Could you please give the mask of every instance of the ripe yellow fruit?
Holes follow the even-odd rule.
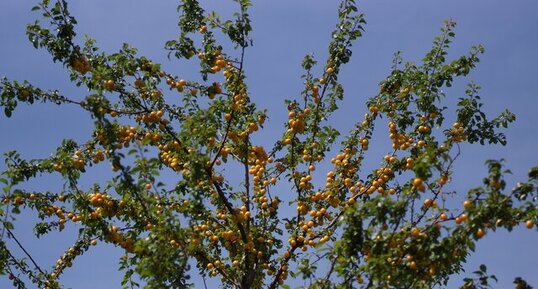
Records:
[[[485,231],[481,228],[480,228],[476,231],[475,235],[478,239],[482,238],[485,234]]]
[[[417,177],[418,178],[414,178],[412,183],[414,187],[421,187],[419,186],[423,185],[423,181],[422,179]]]
[[[430,128],[429,127],[424,125],[420,125],[418,128],[418,131],[421,133],[426,133],[430,131]]]
[[[443,175],[439,178],[438,182],[440,185],[444,185],[446,184],[448,180],[448,176],[447,175]]]
[[[75,159],[73,163],[74,167],[78,169],[79,170],[83,170],[85,165],[84,161],[80,159]]]
[[[416,238],[421,236],[421,230],[419,228],[415,227],[413,228],[412,228],[410,233],[412,237]]]
[[[71,64],[74,70],[82,74],[84,74],[91,70],[91,65],[87,58],[84,56],[80,56],[80,57],[74,60]]]
[[[429,199],[425,199],[424,202],[424,206],[427,207],[431,207],[433,206],[435,202],[431,199],[427,198]]]
[[[145,86],[145,82],[141,79],[137,78],[139,79],[136,79],[134,83],[137,88],[143,88]]]
[[[324,243],[328,241],[329,240],[329,236],[326,236],[322,237],[319,241],[320,243]]]
[[[106,80],[104,83],[105,88],[109,90],[114,90],[116,87],[115,82],[112,80]]]
[[[530,220],[526,221],[526,228],[528,229],[532,229],[534,225],[534,221],[533,220]]]

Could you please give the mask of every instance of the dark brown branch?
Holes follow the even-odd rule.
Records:
[[[15,236],[11,230],[7,227],[4,221],[2,221],[3,226],[6,231],[7,231],[9,236],[16,242],[18,246],[24,253],[29,259],[40,273],[45,274],[45,273],[37,263],[35,260],[25,248],[19,241]]]

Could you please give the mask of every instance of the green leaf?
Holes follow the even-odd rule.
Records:
[[[12,212],[14,214],[20,214],[21,211],[20,211],[19,207],[13,207]]]
[[[534,166],[536,167],[531,168],[528,174],[529,178],[532,180],[537,180],[538,178],[538,166]]]

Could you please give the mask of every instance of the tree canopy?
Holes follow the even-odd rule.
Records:
[[[505,176],[508,172],[502,159],[486,161],[487,176],[473,176],[482,185],[463,192],[450,191],[449,187],[463,144],[507,144],[502,130],[515,120],[515,115],[507,110],[492,118],[484,112],[479,85],[471,82],[453,107],[448,107],[445,90],[474,70],[485,48],[476,45],[466,54],[450,60],[447,52],[455,36],[455,22],[447,20],[420,63],[407,62],[396,52],[390,74],[379,83],[379,91],[365,102],[368,111],[349,132],[341,132],[330,122],[346,93],[339,79],[341,68],[350,61],[353,46],[362,35],[367,21],[353,0],[341,0],[337,22],[327,45],[328,57],[320,60],[308,53],[302,61],[302,91],[284,102],[288,118],[276,140],[259,140],[272,113],[257,107],[256,95],[252,95],[246,81],[245,52],[253,46],[250,0],[233,0],[238,11],[228,18],[204,9],[197,0],[182,0],[178,8],[179,36],[165,42],[165,51],[172,61],[197,61],[200,79],[184,79],[181,74],[138,54],[137,49],[127,44],[114,54],[102,51],[93,38],[77,36],[77,22],[68,9],[68,2],[43,0],[33,8],[42,18],[26,27],[28,39],[36,48],[45,50],[69,72],[70,80],[85,93],[80,99],[64,95],[61,90],[42,89],[27,81],[0,79],[0,106],[9,119],[21,104],[49,103],[61,106],[73,106],[93,120],[93,130],[84,142],[66,138],[49,157],[28,160],[15,151],[5,152],[6,171],[2,172],[3,200],[1,207],[0,274],[6,275],[18,289],[31,283],[40,288],[62,288],[62,274],[67,270],[76,270],[77,257],[103,242],[115,245],[124,254],[118,262],[124,288],[203,288],[207,278],[217,279],[223,288],[290,288],[293,280],[303,280],[303,288],[428,288],[446,286],[450,277],[462,272],[463,264],[483,236],[500,228],[510,231],[520,224],[536,231],[538,191],[538,167],[530,168],[527,178],[508,190]],[[50,268],[37,263],[14,233],[20,212],[36,212],[35,235],[63,234],[67,225],[77,229],[77,239]],[[488,288],[495,279],[484,266],[463,281],[462,288]],[[53,173],[63,179],[62,191],[28,189],[27,183]],[[108,177],[85,187],[80,180],[101,167],[108,167]],[[372,143],[387,142],[390,148],[385,155],[368,156]],[[363,163],[366,157],[379,159],[376,168],[364,168]],[[515,278],[516,288],[531,288],[522,278]],[[464,203],[456,202],[464,194]]]

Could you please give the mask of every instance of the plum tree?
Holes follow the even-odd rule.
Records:
[[[223,288],[288,288],[290,279],[307,279],[306,288],[429,288],[446,285],[450,276],[462,271],[462,265],[480,237],[501,227],[510,231],[520,223],[532,230],[537,219],[538,166],[530,170],[528,179],[507,191],[502,160],[487,160],[489,172],[480,187],[469,190],[462,205],[453,205],[454,194],[447,190],[462,143],[506,144],[505,136],[500,130],[516,119],[508,110],[491,119],[483,111],[478,85],[471,83],[455,108],[456,116],[446,115],[443,89],[459,77],[465,77],[475,67],[484,48],[476,45],[468,54],[447,62],[447,50],[454,36],[455,22],[447,21],[420,65],[404,61],[396,53],[390,74],[380,82],[379,92],[367,100],[368,114],[344,137],[329,122],[345,92],[339,78],[341,67],[350,61],[352,44],[362,35],[365,21],[353,0],[342,0],[338,9],[338,22],[328,45],[328,56],[321,65],[311,54],[303,58],[303,89],[298,97],[286,100],[288,120],[274,145],[255,143],[253,135],[262,134],[268,112],[258,109],[245,81],[244,52],[252,45],[249,0],[235,0],[239,11],[227,21],[214,12],[206,12],[196,0],[182,0],[178,7],[180,35],[164,44],[169,56],[199,62],[201,81],[186,80],[142,55],[126,43],[118,53],[102,53],[91,38],[81,41],[76,38],[76,20],[69,12],[66,0],[42,1],[32,9],[40,12],[50,27],[37,22],[28,26],[27,34],[34,47],[44,49],[68,70],[72,82],[88,91],[83,99],[69,98],[57,90],[43,90],[26,81],[1,80],[0,93],[5,115],[10,118],[19,103],[49,102],[58,105],[74,105],[93,119],[93,131],[85,143],[67,139],[47,158],[26,160],[14,151],[5,153],[7,170],[2,173],[3,201],[0,210],[4,234],[0,242],[0,273],[7,275],[17,288],[25,288],[25,280],[41,288],[62,288],[61,274],[76,263],[77,257],[103,242],[113,244],[124,253],[119,266],[124,273],[122,287],[187,288],[202,286],[200,279],[217,278]],[[29,255],[14,235],[15,217],[22,210],[34,210],[42,221],[34,225],[37,236],[62,231],[67,225],[79,229],[78,238],[48,271]],[[386,130],[392,148],[372,171],[361,168],[375,131]],[[59,174],[65,182],[63,191],[29,190],[24,184],[45,174]],[[109,177],[87,188],[79,183],[82,177],[104,162],[110,163]],[[475,278],[466,278],[461,288],[487,288],[490,278],[482,265]],[[14,239],[24,255],[9,246],[4,237]],[[523,279],[516,279],[516,288],[531,288]],[[225,49],[220,36],[225,36],[233,48]]]

